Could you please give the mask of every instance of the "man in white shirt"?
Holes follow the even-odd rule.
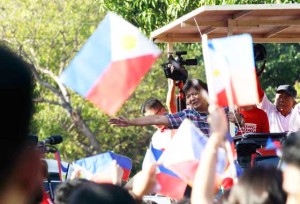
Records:
[[[289,130],[289,124],[293,108],[296,103],[295,99],[297,95],[297,92],[292,86],[288,85],[280,85],[277,89],[276,94],[275,101],[274,105],[266,96],[266,95],[263,91],[259,85],[260,104],[257,106],[262,109],[267,113],[270,127],[270,131],[271,133],[282,132],[288,132]]]
[[[289,126],[289,131],[294,132],[300,131],[300,103],[298,103],[294,108],[291,115]]]
[[[151,141],[153,147],[160,150],[164,150],[169,144],[171,140],[173,135],[174,135],[176,130],[169,129],[162,125],[154,125],[154,126],[157,130],[153,135]],[[158,99],[152,98],[144,102],[142,106],[141,111],[144,116],[153,115],[163,115],[167,113],[167,111],[160,101]]]

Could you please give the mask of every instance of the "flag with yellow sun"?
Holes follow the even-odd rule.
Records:
[[[241,34],[243,35],[230,36],[230,37],[206,40],[208,39],[203,38],[203,51],[207,81],[208,85],[209,96],[211,100],[222,106],[229,106],[236,105],[240,106],[251,105],[258,103],[257,81],[255,67],[252,41],[252,37],[248,34]]]
[[[139,29],[128,22],[116,14],[109,12],[94,32],[86,42],[61,75],[60,79],[64,84],[96,105],[104,112],[110,115],[116,114],[123,104],[130,96],[134,91],[137,86],[150,69],[152,65],[160,55],[161,51],[148,39],[141,33]]]

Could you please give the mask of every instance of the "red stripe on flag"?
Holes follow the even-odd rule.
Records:
[[[192,184],[194,180],[195,174],[199,164],[199,161],[197,160],[193,160],[195,161],[190,161],[180,162],[166,167],[176,174],[181,178],[187,182],[188,184]]]
[[[129,176],[131,172],[132,171],[124,168],[122,168],[123,172],[122,180],[125,181],[127,181],[129,178]]]
[[[179,199],[183,198],[185,190],[187,186],[187,185],[182,179],[163,173],[159,173],[155,175],[158,182],[160,185],[160,189],[158,193],[175,199]]]
[[[239,105],[240,103],[237,98],[236,95],[235,90],[233,86],[232,81],[230,83],[230,87],[231,91],[230,89],[232,96],[231,96],[232,98],[232,102],[230,102],[234,104],[230,104],[228,101],[228,99],[227,94],[225,89],[224,89],[221,91],[217,93],[217,95],[218,105],[223,106],[227,106],[235,104]]]
[[[228,106],[228,101],[225,89],[224,88],[221,92],[217,93],[217,103],[221,106]]]
[[[129,59],[125,59],[121,61],[114,62],[109,66],[90,91],[87,95],[87,99],[95,104],[102,110],[106,113],[110,115],[114,115],[121,108],[123,104],[129,97],[133,93],[135,89],[142,79],[150,69],[152,64],[154,63],[157,57],[150,55],[146,55],[135,58]]]

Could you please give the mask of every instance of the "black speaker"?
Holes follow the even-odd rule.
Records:
[[[237,160],[242,169],[246,169],[250,167],[251,165],[251,155],[255,153],[256,153],[256,151],[257,145],[255,141],[251,140],[246,140],[244,141],[238,141],[236,142]]]

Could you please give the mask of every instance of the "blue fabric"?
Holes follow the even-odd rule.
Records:
[[[94,174],[100,172],[106,168],[113,160],[116,160],[118,165],[120,165],[120,167],[130,170],[132,169],[132,160],[127,157],[120,155],[114,153],[110,151],[108,151],[108,152],[89,157],[78,160],[77,159],[74,163],[80,166],[85,168],[85,169]]]

